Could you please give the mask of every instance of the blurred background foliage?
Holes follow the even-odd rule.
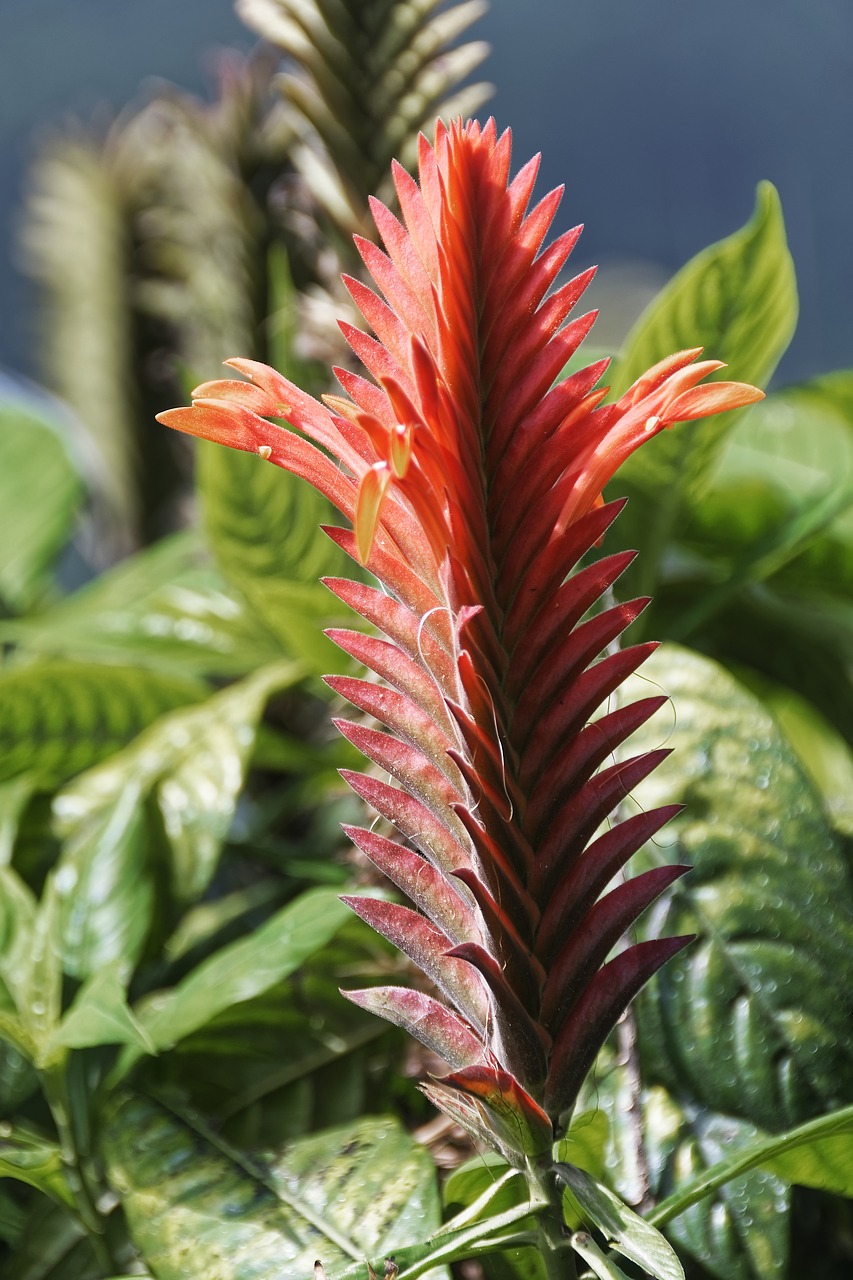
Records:
[[[351,233],[369,234],[368,195],[387,196],[390,158],[412,162],[417,133],[438,115],[479,110],[491,92],[478,78],[487,36],[506,39],[507,7],[404,0],[239,0],[243,49],[220,55],[208,97],[160,84],[114,117],[57,127],[32,153],[18,249],[40,293],[39,339],[29,344],[27,366],[53,394],[6,381],[0,406],[0,1235],[0,1265],[11,1280],[95,1280],[144,1267],[165,1280],[187,1274],[187,1238],[196,1241],[193,1275],[252,1275],[308,1274],[317,1255],[332,1264],[418,1241],[441,1214],[433,1169],[472,1154],[429,1111],[412,1082],[431,1067],[382,1024],[338,998],[337,987],[408,976],[386,946],[341,907],[336,892],[369,876],[338,830],[360,810],[337,776],[358,759],[327,725],[330,694],[319,678],[345,661],[320,628],[352,619],[317,579],[353,569],[318,527],[332,515],[314,492],[253,456],[189,444],[151,421],[236,352],[272,363],[316,395],[330,388],[327,365],[347,359],[336,321],[349,311],[339,272],[360,270]],[[724,1153],[853,1102],[849,972],[853,785],[853,371],[811,365],[802,346],[800,382],[776,386],[761,406],[660,436],[619,474],[631,500],[612,536],[642,552],[619,589],[655,595],[637,630],[669,641],[636,685],[660,684],[675,700],[644,732],[679,749],[638,803],[686,802],[688,811],[663,837],[696,871],[661,908],[700,943],[666,970],[637,1008],[637,1081],[614,1046],[597,1067],[587,1101],[600,1117],[576,1130],[586,1165],[643,1208],[670,1196]],[[701,343],[738,378],[768,386],[795,332],[799,295],[779,195],[764,181],[746,225],[695,256],[679,251],[677,274],[658,290],[628,271],[616,326],[599,330],[616,392],[662,355]],[[808,1166],[751,1173],[667,1226],[693,1277],[843,1280],[853,1260],[852,1160],[819,1152]],[[583,50],[604,39],[602,11],[578,3],[576,45],[562,60],[583,83]],[[483,1162],[475,1159],[445,1185],[445,1205],[464,1207],[482,1190]],[[489,1276],[539,1276],[542,1262],[518,1249],[482,1259]],[[580,116],[562,129],[585,155],[595,121]],[[553,57],[544,20],[531,27],[543,76]],[[661,149],[675,174],[695,158],[673,145]],[[528,104],[520,103],[519,155],[525,155]],[[657,35],[664,52],[681,30],[675,22]],[[625,42],[637,25],[616,5]],[[661,86],[646,68],[642,87],[653,99]],[[194,17],[193,47],[209,38]]]

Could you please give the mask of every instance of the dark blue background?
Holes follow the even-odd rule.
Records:
[[[491,10],[472,32],[494,47],[484,72],[499,88],[491,106],[501,126],[512,124],[519,164],[537,149],[543,151],[543,184],[567,183],[557,230],[582,220],[586,227],[577,263],[601,262],[604,298],[633,284],[628,309],[701,247],[737,228],[751,213],[756,182],[766,176],[780,188],[802,294],[800,329],[782,368],[785,380],[853,364],[853,254],[850,247],[853,175],[853,4],[849,0],[589,0],[492,0]],[[75,111],[92,120],[99,110],[120,108],[154,75],[198,91],[205,87],[206,50],[225,43],[249,49],[254,38],[233,15],[230,0],[0,0],[0,363],[33,372],[29,293],[12,266],[12,232],[20,211],[22,178],[33,135]]]

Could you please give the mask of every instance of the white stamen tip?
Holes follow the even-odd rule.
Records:
[[[646,420],[644,430],[649,433],[653,432],[659,424],[661,420],[659,416],[653,415]]]
[[[271,446],[266,445],[258,446],[257,452],[263,460],[268,460],[271,456],[272,451]]]

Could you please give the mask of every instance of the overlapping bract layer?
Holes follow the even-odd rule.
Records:
[[[349,997],[405,1028],[449,1062],[453,1072],[428,1090],[439,1105],[506,1151],[529,1154],[545,1149],[608,1032],[638,989],[685,940],[651,941],[608,955],[636,918],[685,868],[661,868],[623,882],[623,865],[675,812],[669,807],[603,827],[627,793],[661,761],[665,750],[625,758],[621,745],[663,702],[656,696],[599,713],[654,645],[614,646],[647,601],[602,606],[602,599],[631,560],[631,553],[609,555],[570,572],[602,538],[621,504],[602,505],[601,492],[621,463],[641,443],[673,423],[749,403],[762,393],[738,383],[698,384],[721,365],[682,351],[649,371],[616,404],[602,404],[604,360],[554,383],[594,321],[593,314],[567,319],[592,275],[588,271],[549,294],[579,235],[578,228],[542,247],[561,195],[553,191],[528,212],[538,162],[531,161],[509,182],[510,138],[487,123],[438,127],[434,148],[421,141],[419,185],[399,167],[394,174],[402,221],[377,202],[373,214],[386,251],[364,240],[359,247],[379,294],[351,279],[350,290],[376,337],[346,327],[347,338],[371,377],[336,370],[348,398],[329,398],[324,408],[264,365],[230,361],[250,382],[210,382],[197,390],[193,407],[162,415],[171,426],[258,453],[311,481],[353,522],[354,531],[330,530],[331,536],[375,573],[384,590],[341,579],[327,585],[381,634],[335,631],[336,643],[380,677],[380,682],[335,676],[328,683],[383,729],[359,719],[338,726],[376,767],[377,775],[347,775],[354,789],[407,840],[409,848],[371,830],[351,829],[352,839],[409,899],[411,907],[353,897],[352,908],[424,970],[442,998],[400,987],[350,992]],[[284,417],[300,434],[267,421]]]

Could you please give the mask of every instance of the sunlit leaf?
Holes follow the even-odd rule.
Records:
[[[784,1180],[850,1195],[853,1184],[853,1107],[847,1107],[811,1121],[785,1133],[761,1139],[727,1157],[687,1184],[680,1187],[652,1211],[649,1220],[661,1226],[725,1184],[754,1168],[765,1168]]]
[[[250,936],[224,947],[199,965],[176,987],[149,997],[135,1010],[140,1022],[158,1050],[168,1049],[211,1021],[218,1014],[236,1004],[251,1000],[290,974],[331,939],[350,913],[333,890],[316,889],[308,891],[282,909]],[[126,1070],[138,1053],[125,1054],[120,1071]]]
[[[580,1112],[574,1116],[566,1136],[560,1140],[556,1150],[556,1157],[559,1161],[573,1164],[583,1169],[592,1176],[599,1178],[604,1175],[610,1127],[607,1111],[601,1109]]]
[[[794,266],[787,245],[779,197],[770,182],[759,184],[754,215],[742,229],[698,254],[670,281],[638,320],[629,337],[616,376],[617,389],[624,390],[652,364],[683,348],[702,346],[707,356],[727,363],[726,377],[764,387],[792,335],[798,314]],[[629,460],[619,476],[649,494],[707,482],[709,465],[735,420],[731,413],[709,423],[681,424],[677,431],[666,432]]]
[[[51,1046],[64,1046],[68,1048],[82,1048],[111,1044],[131,1044],[149,1053],[155,1052],[154,1044],[127,1004],[125,987],[116,968],[107,968],[92,976],[82,987],[51,1038]]]
[[[783,1181],[761,1169],[754,1168],[723,1185],[665,1225],[667,1236],[701,1263],[713,1275],[722,1280],[782,1280],[787,1274],[791,1224],[789,1219],[790,1191]],[[685,1113],[660,1089],[652,1089],[644,1099],[643,1110],[647,1148],[658,1200],[716,1165],[720,1158],[751,1150],[760,1138],[755,1128],[746,1122],[689,1107]]]
[[[36,1045],[36,1066],[47,1056],[50,1038],[59,1020],[62,1000],[62,964],[59,931],[59,903],[54,875],[50,875],[47,880],[33,919],[29,947],[23,960],[20,988],[17,994],[19,1015],[26,1031]]]
[[[37,902],[29,888],[13,868],[1,867],[0,872],[0,977],[17,1005],[24,1002],[25,978],[27,963],[32,950],[32,942],[37,906]]]
[[[22,774],[12,779],[0,784],[0,866],[8,865],[11,860],[22,816],[37,787],[37,778],[32,774]]]
[[[511,1169],[502,1158],[491,1152],[485,1152],[452,1171],[443,1185],[443,1197],[447,1211],[457,1216],[462,1211],[473,1212],[473,1206],[477,1207],[476,1218],[487,1227],[489,1219],[511,1208],[524,1205],[529,1193],[524,1179],[519,1171]],[[501,1280],[505,1277],[516,1277],[520,1280],[544,1280],[546,1270],[540,1251],[534,1247],[516,1246],[478,1259],[487,1277]],[[536,1222],[532,1213],[528,1220],[519,1220],[518,1229],[536,1231]]]
[[[36,617],[0,623],[0,638],[14,641],[27,651],[71,657],[83,662],[134,663],[187,678],[202,676],[242,676],[281,657],[281,645],[208,563],[197,533],[180,533],[132,557]]]
[[[144,801],[153,794],[169,844],[172,891],[179,902],[201,894],[211,878],[233,815],[255,740],[257,722],[270,695],[298,680],[300,672],[293,664],[281,663],[264,668],[243,682],[218,693],[199,706],[179,710],[161,718],[126,749],[75,781],[55,798],[57,824],[66,841],[56,875],[62,903],[64,955],[68,971],[81,978],[118,959],[134,963],[147,936],[153,899],[152,834]]]
[[[593,1238],[587,1232],[575,1232],[571,1237],[572,1248],[587,1262],[599,1280],[628,1280],[626,1275],[596,1244]]]
[[[309,1276],[318,1257],[330,1276],[344,1267],[418,1239],[439,1225],[439,1207],[432,1161],[392,1119],[368,1118],[349,1126],[304,1138],[262,1160],[248,1161],[156,1103],[133,1096],[117,1103],[106,1131],[105,1146],[110,1180],[120,1193],[133,1237],[158,1280],[184,1280],[187,1274],[215,1275],[221,1280],[281,1280],[281,1276]]]
[[[664,802],[684,802],[688,808],[646,848],[649,859],[670,861],[673,853],[695,866],[668,901],[648,914],[644,927],[696,933],[697,941],[668,967],[639,1002],[642,1055],[648,1072],[682,1097],[686,1091],[705,1106],[772,1130],[847,1102],[853,1092],[853,1040],[849,984],[837,979],[848,972],[853,935],[853,904],[844,853],[828,823],[820,800],[768,712],[720,667],[686,651],[665,647],[644,667],[644,676],[629,683],[629,693],[647,693],[650,681],[671,693],[675,710],[666,706],[634,736],[634,751],[666,741],[675,751],[654,778],[637,787],[636,800],[645,809]]]
[[[632,1211],[612,1192],[575,1166],[561,1163],[556,1166],[559,1178],[568,1189],[586,1221],[601,1230],[615,1249],[636,1263],[657,1280],[684,1280],[684,1272],[675,1252],[658,1230]]]
[[[41,420],[27,407],[0,402],[0,598],[9,610],[24,611],[46,584],[50,565],[70,534],[71,525],[82,495],[80,481],[61,436],[61,427]]]

